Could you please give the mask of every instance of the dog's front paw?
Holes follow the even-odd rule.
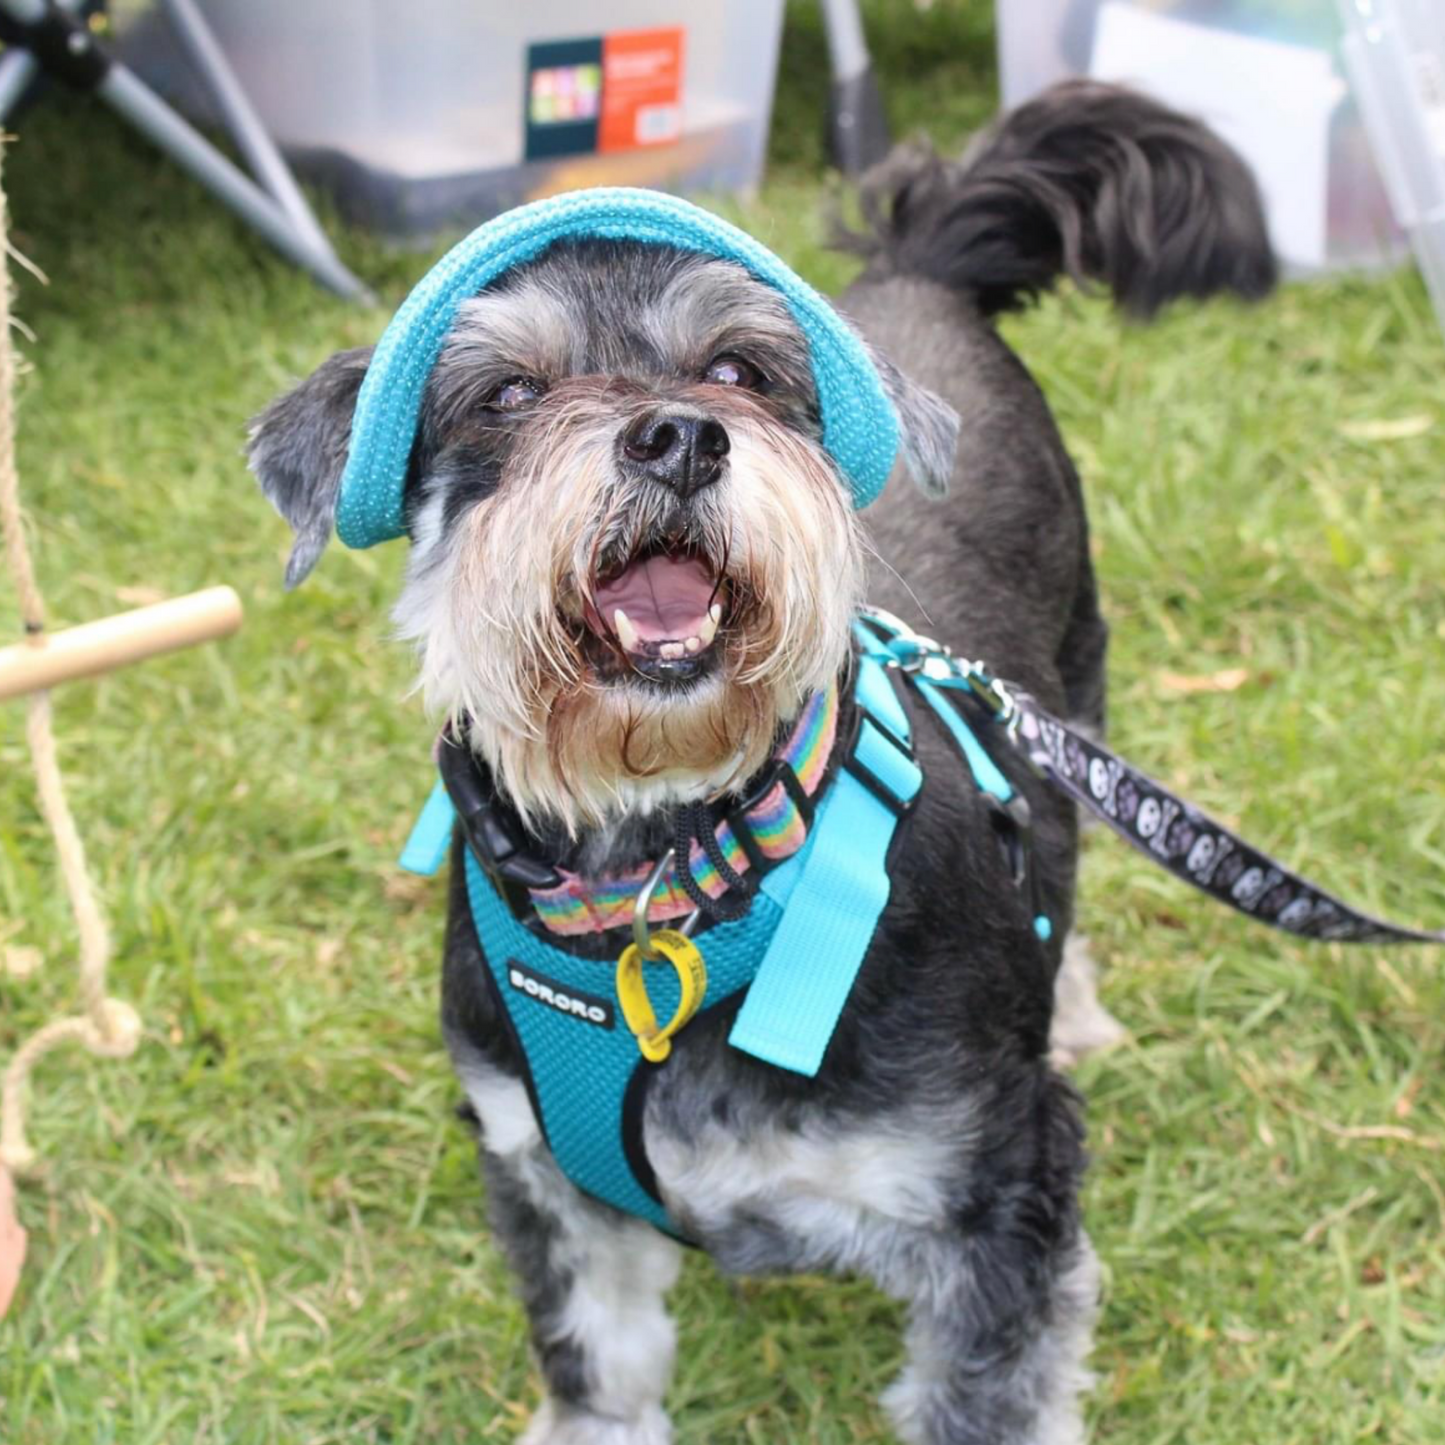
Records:
[[[671,1445],[672,1433],[670,1422],[662,1410],[654,1407],[645,1411],[634,1420],[625,1421],[558,1406],[548,1399],[537,1411],[517,1445]]]

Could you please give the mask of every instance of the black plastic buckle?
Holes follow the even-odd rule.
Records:
[[[868,725],[912,763],[917,766],[913,751],[885,726],[872,719],[863,708],[858,707],[850,743],[841,765],[847,771],[894,814],[895,818],[901,819],[911,812],[922,792],[921,784],[909,798],[902,798],[858,757],[857,752],[864,725]]]
[[[492,875],[534,890],[558,887],[564,880],[556,870],[522,848],[522,841],[478,775],[471,750],[452,736],[450,729],[443,733],[438,748],[438,768],[468,844],[480,864]]]
[[[1015,888],[1022,892],[1026,890],[1029,908],[1036,932],[1042,922],[1048,930],[1037,935],[1046,941],[1052,934],[1052,926],[1044,909],[1039,869],[1033,866],[1033,843],[1031,813],[1027,800],[1017,791],[1005,802],[990,794],[985,794],[998,838]]]
[[[814,818],[814,799],[809,796],[788,760],[777,758],[768,765],[753,790],[723,817],[741,847],[755,876],[759,877],[773,863],[762,853],[746,814],[761,805],[780,782],[802,819],[806,831],[811,831]]]
[[[984,794],[996,835],[999,839],[1014,887],[1022,888],[1028,879],[1032,839],[1031,812],[1027,801],[1022,794],[1015,791],[1008,800],[1002,800],[991,793]]]

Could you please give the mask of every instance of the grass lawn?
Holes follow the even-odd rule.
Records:
[[[403,550],[331,555],[298,594],[280,591],[286,537],[237,456],[244,418],[334,349],[373,340],[386,317],[332,301],[286,267],[99,110],[60,96],[25,118],[6,168],[17,244],[51,275],[46,290],[21,275],[19,312],[36,334],[21,403],[21,463],[40,568],[58,626],[223,580],[241,591],[250,615],[238,637],[58,693],[63,763],[116,933],[115,989],[144,1011],[145,1045],[121,1064],[56,1054],[40,1069],[30,1127],[50,1166],[20,1197],[32,1258],[0,1340],[0,1438],[15,1444],[511,1440],[536,1397],[522,1321],[483,1223],[474,1162],[434,1020],[443,885],[400,876],[392,860],[431,779],[428,725],[407,695],[408,657],[387,631]],[[1111,618],[1114,741],[1139,762],[1351,897],[1423,923],[1445,924],[1445,523],[1441,510],[1444,347],[1417,276],[1295,283],[1259,309],[1181,307],[1148,331],[1123,325],[1097,300],[1065,295],[1007,329],[1047,390],[1087,481]],[[1088,840],[1082,912],[1131,1043],[1081,1069],[1095,1152],[1086,1212],[1109,1276],[1096,1353],[1095,1439],[1117,1445],[1436,1445],[1445,1438],[1445,996],[1439,951],[1299,946],[1198,901],[1111,838]],[[671,1403],[684,1444],[886,1439],[874,1398],[898,1363],[897,1311],[864,1286],[806,1279],[727,1284],[690,1258],[677,1297],[683,1349]],[[0,941],[41,947],[47,967],[24,982],[0,979],[0,1055],[73,999],[72,932],[25,764],[21,707],[0,708]],[[883,78],[899,131],[925,124],[950,145],[993,106],[992,37],[986,4],[870,0]],[[769,182],[742,219],[822,286],[840,286],[850,264],[821,250],[822,43],[812,5],[792,16]],[[425,264],[347,236],[346,257],[394,305]],[[1178,683],[1231,668],[1247,674],[1237,691],[1189,692]]]

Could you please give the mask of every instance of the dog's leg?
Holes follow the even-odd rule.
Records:
[[[1055,1009],[1050,1036],[1051,1060],[1056,1068],[1072,1068],[1089,1053],[1111,1047],[1127,1036],[1126,1028],[1104,1007],[1098,996],[1098,969],[1088,949],[1087,941],[1075,931],[1068,936],[1055,986]],[[1099,613],[1097,591],[1085,537],[1081,555],[1081,577],[1068,630],[1057,658],[1064,689],[1069,722],[1102,739],[1106,721],[1106,655],[1108,630]],[[1081,807],[1078,818],[1083,829],[1097,826],[1096,820]]]
[[[1083,1438],[1077,1397],[1090,1381],[1084,1366],[1098,1292],[1098,1265],[1079,1223],[1078,1189],[1085,1163],[1079,1103],[1067,1081],[1028,1062],[997,1070],[987,1090],[957,1092],[951,1107],[926,1099],[859,1120],[817,1108],[783,1118],[766,1079],[736,1072],[722,1094],[726,1054],[705,1058],[698,1051],[693,1074],[676,1077],[648,1098],[647,1147],[672,1214],[727,1273],[830,1273],[866,1276],[910,1308],[908,1364],[883,1400],[908,1445],[1079,1445]]]
[[[1050,1033],[1050,1058],[1055,1068],[1070,1069],[1089,1053],[1111,1047],[1127,1037],[1127,1031],[1100,1001],[1097,986],[1098,971],[1085,938],[1073,930],[1066,941],[1062,965],[1055,981],[1055,1008]]]
[[[661,1404],[675,1353],[675,1332],[663,1301],[679,1270],[680,1248],[647,1225],[588,1199],[562,1174],[543,1142],[521,1083],[503,1076],[463,1077],[482,1130],[482,1157],[494,1234],[515,1272],[545,1385],[545,1398],[520,1445],[667,1445],[673,1434]]]
[[[922,1251],[916,1261],[920,1276],[911,1308],[906,1369],[883,1396],[900,1438],[910,1445],[1081,1445],[1085,1438],[1079,1398],[1093,1380],[1085,1366],[1097,1304],[1100,1271],[1092,1247],[1081,1230],[1072,1246],[1042,1271],[1028,1268],[1018,1255],[1029,1247],[1014,1238],[969,1237],[959,1249],[939,1245]]]

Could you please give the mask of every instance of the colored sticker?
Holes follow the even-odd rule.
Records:
[[[681,90],[682,86],[683,29],[673,28],[617,33],[604,37],[602,68],[603,79],[602,106],[597,149],[609,153],[677,142],[682,132]]]
[[[534,43],[528,47],[524,94],[525,158],[530,161],[577,154],[614,153],[675,143],[682,136],[682,77],[683,29],[672,28],[612,33],[604,37]]]
[[[524,93],[525,157],[528,161],[597,151],[598,123],[601,109],[603,41],[600,37],[582,40],[538,43],[528,47],[526,84]]]

